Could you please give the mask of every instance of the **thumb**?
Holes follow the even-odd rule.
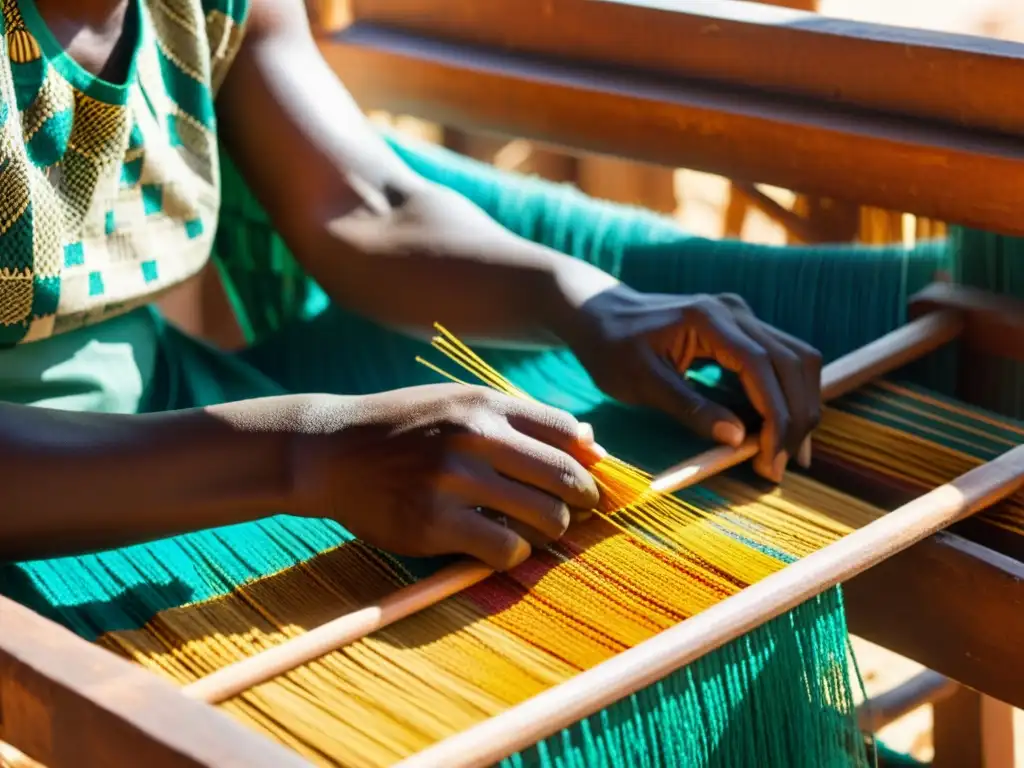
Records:
[[[648,389],[648,404],[663,411],[701,437],[737,448],[745,438],[745,429],[741,421],[728,409],[710,400],[691,388],[673,366],[660,358],[651,350],[647,350],[647,360],[650,382]]]

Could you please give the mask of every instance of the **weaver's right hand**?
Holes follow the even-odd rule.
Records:
[[[566,412],[481,388],[448,383],[410,388],[356,398],[313,397],[305,410],[293,454],[296,501],[299,514],[336,519],[357,537],[388,551],[409,556],[468,554],[499,570],[511,568],[530,556],[529,538],[558,539],[570,522],[570,509],[592,509],[599,501],[598,489],[586,466],[599,460],[605,453],[593,443],[592,432]]]

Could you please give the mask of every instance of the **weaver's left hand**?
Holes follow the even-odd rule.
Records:
[[[732,412],[704,397],[688,385],[682,374],[698,359],[707,359],[738,375],[751,402],[764,419],[755,471],[772,481],[780,482],[790,456],[797,456],[804,439],[817,424],[820,416],[821,355],[810,346],[758,320],[740,297],[732,295],[673,295],[643,294],[617,284],[588,300],[577,310],[567,342],[599,386],[609,395],[623,402],[662,410],[701,436],[737,447],[745,438],[743,425]]]

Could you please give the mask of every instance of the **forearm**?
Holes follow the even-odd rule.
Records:
[[[617,283],[613,277],[592,266],[512,234],[485,215],[480,209],[457,193],[432,185],[417,185],[401,205],[384,214],[336,219],[324,228],[318,243],[302,250],[301,261],[336,302],[386,325],[418,333],[429,333],[434,322],[440,322],[464,339],[547,345],[560,342],[564,323],[583,302]]]
[[[4,470],[4,503],[0,518],[0,561],[39,558],[127,545],[194,530],[243,522],[282,511],[288,495],[288,469],[282,420],[289,418],[286,399],[238,403],[215,408],[139,416],[70,413],[0,403],[0,465]]]
[[[613,279],[595,268],[511,234],[465,198],[415,175],[370,125],[316,49],[295,0],[265,0],[254,5],[246,41],[219,96],[220,130],[232,156],[296,257],[337,303],[388,325],[425,333],[438,321],[463,337],[547,344],[557,340],[552,329],[568,304],[577,303],[615,283]]]

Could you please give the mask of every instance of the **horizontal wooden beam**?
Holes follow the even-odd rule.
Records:
[[[932,670],[926,669],[894,688],[862,702],[857,708],[858,724],[861,730],[867,733],[875,733],[918,708],[949,697],[961,688],[958,683]]]
[[[963,127],[1024,135],[1024,100],[1013,98],[1024,78],[1024,44],[850,21],[751,2],[690,0],[406,0],[352,0],[354,20],[465,45],[581,63],[717,82],[810,98],[820,102],[943,121]]]
[[[298,768],[309,765],[298,755],[252,731],[211,706],[186,698],[176,687],[148,671],[89,642],[11,600],[0,596],[0,738],[49,768]]]
[[[325,57],[364,107],[412,115],[460,129],[493,133],[674,167],[692,168],[752,182],[764,182],[810,194],[833,197],[1010,234],[1024,235],[1024,141],[880,114],[850,111],[751,91],[537,59],[495,50],[477,49],[359,22],[321,42]]]
[[[1024,564],[953,533],[941,533],[868,570],[844,586],[844,596],[850,632],[918,662],[962,684],[1017,707],[1024,707],[1024,663],[1020,656],[1020,638],[1024,636]]]
[[[972,351],[1024,363],[1024,300],[1008,295],[997,295],[984,290],[947,283],[935,283],[913,296],[910,301],[910,315],[912,319],[930,312],[953,309],[963,314],[965,324],[961,339]]]
[[[1024,538],[976,519],[969,519],[949,531],[937,534],[881,563],[842,586],[850,632],[920,663],[966,686],[1013,705],[1024,708],[1024,664],[1018,651],[1024,630]],[[848,465],[820,449],[815,454],[812,475],[820,481],[884,508],[895,508],[919,494],[921,490],[888,477]]]

